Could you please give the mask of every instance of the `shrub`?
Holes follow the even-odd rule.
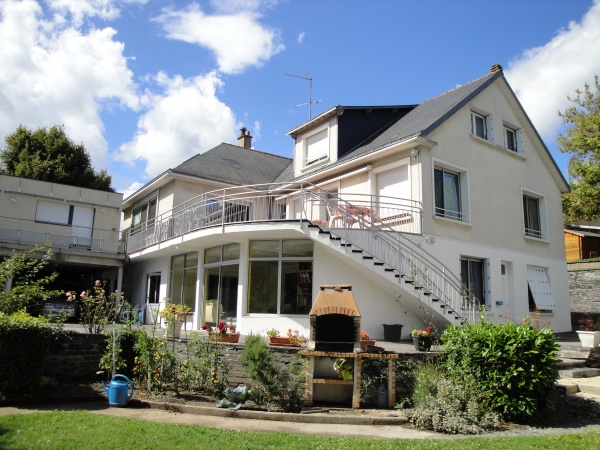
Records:
[[[229,368],[227,358],[221,354],[221,344],[199,336],[197,333],[193,333],[191,339],[187,344],[187,349],[188,357],[183,363],[181,376],[183,384],[187,389],[194,390],[199,390],[206,394],[217,397],[222,395],[224,390],[228,384],[228,378]]]
[[[67,292],[67,300],[78,302],[80,314],[80,323],[88,333],[102,333],[106,325],[118,320],[122,309],[125,304],[123,294],[117,291],[107,294],[105,290],[105,283],[97,279],[92,290],[82,291],[78,299],[77,293]]]
[[[286,367],[280,367],[262,336],[249,334],[246,338],[245,345],[240,357],[241,363],[245,366],[248,377],[253,381],[252,392],[252,400],[259,405],[269,405],[274,404],[281,406],[287,403],[300,406],[304,397],[303,393],[305,385],[305,362],[300,358],[296,358]]]
[[[451,434],[476,434],[498,428],[501,422],[499,414],[495,412],[486,404],[483,393],[473,376],[467,375],[460,381],[447,379],[441,373],[440,369],[431,364],[425,363],[416,371],[415,395],[413,399],[416,408],[407,412],[407,416],[411,423],[418,427]]]
[[[52,326],[46,318],[34,318],[22,310],[9,316],[0,312],[0,355],[2,355],[2,364],[0,364],[0,397],[17,397],[30,395],[38,386],[44,363],[55,343],[66,336],[60,327]]]
[[[475,378],[481,389],[489,395],[489,404],[508,420],[527,420],[551,409],[554,402],[554,386],[557,376],[556,365],[558,348],[551,328],[536,329],[531,323],[518,324],[511,322],[504,324],[492,324],[486,319],[482,317],[477,323],[458,326],[450,326],[443,334],[444,349],[446,353],[445,371],[450,380],[461,380],[471,376]]]
[[[133,379],[140,387],[140,392],[146,391],[148,395],[163,391],[169,385],[174,384],[175,390],[177,390],[177,378],[180,365],[173,349],[168,348],[168,341],[164,338],[158,338],[151,336],[144,332],[137,333],[137,338],[134,348],[137,354],[133,371]]]

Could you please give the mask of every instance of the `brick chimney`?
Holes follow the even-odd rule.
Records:
[[[503,70],[502,66],[499,64],[494,64],[493,66],[492,64],[490,71],[493,73],[498,72],[502,72]]]
[[[238,139],[238,146],[245,148],[250,149],[251,147],[252,136],[250,135],[250,131],[248,130],[244,127],[240,128],[241,133]]]

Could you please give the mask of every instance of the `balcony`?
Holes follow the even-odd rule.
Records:
[[[345,228],[362,229],[375,228],[403,233],[422,234],[422,205],[418,202],[406,199],[343,192],[339,197],[310,184],[257,185],[223,189],[203,194],[182,204],[150,221],[135,225],[124,233],[127,243],[127,252],[134,252],[201,229],[247,223],[289,221],[309,221],[324,228],[333,229]]]
[[[52,242],[54,248],[88,250],[95,252],[109,254],[125,254],[126,249],[125,242],[119,241],[119,232],[114,230],[104,230],[96,228],[91,228],[42,223],[30,220],[10,218],[0,216],[0,242],[30,246]]]

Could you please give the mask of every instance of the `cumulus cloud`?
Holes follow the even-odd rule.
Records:
[[[73,23],[77,26],[82,24],[84,18],[96,16],[106,20],[113,20],[120,16],[122,6],[133,3],[144,4],[149,0],[45,0],[50,8],[56,11],[61,20],[66,20],[65,15],[70,16]]]
[[[238,0],[234,2],[226,2],[221,5],[219,11],[227,11],[227,13],[212,15],[205,14],[197,4],[193,3],[186,8],[178,10],[166,9],[156,20],[160,23],[168,38],[199,45],[212,51],[215,55],[219,70],[228,74],[238,73],[251,66],[258,67],[285,48],[279,36],[278,32],[262,25],[257,21],[260,17],[258,10],[260,3],[255,1],[247,0]],[[238,9],[234,10],[236,4]]]
[[[33,129],[62,123],[73,142],[84,142],[95,164],[105,168],[103,160],[107,151],[107,143],[103,136],[104,127],[100,115],[99,103],[108,100],[116,100],[130,109],[139,107],[135,84],[123,53],[124,47],[122,43],[114,40],[115,30],[111,28],[95,29],[86,32],[71,26],[65,26],[62,21],[49,21],[44,16],[44,11],[36,1],[8,1],[0,2],[0,59],[2,66],[0,73],[0,139],[12,132],[21,124]]]
[[[595,73],[600,75],[600,0],[596,0],[580,22],[571,22],[566,28],[559,30],[554,38],[543,46],[528,49],[510,63],[505,73],[507,79],[516,93],[532,121],[544,139],[553,139],[562,122],[556,112],[572,105],[566,95],[572,96],[577,88],[582,88],[585,83],[593,83]]]
[[[207,150],[223,141],[230,141],[236,137],[232,134],[236,125],[234,115],[230,108],[219,100],[216,94],[222,83],[216,72],[187,79],[178,76],[170,77],[161,72],[156,78],[156,82],[164,89],[164,94],[148,96],[148,111],[139,118],[138,130],[133,140],[121,146],[119,159],[133,163],[137,160],[147,161],[146,175],[151,177],[177,165],[196,154]]]

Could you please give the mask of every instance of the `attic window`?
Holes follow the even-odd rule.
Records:
[[[329,154],[329,140],[328,129],[325,129],[305,138],[305,165],[310,165],[327,158]]]
[[[471,133],[472,135],[491,142],[493,141],[493,136],[492,119],[491,115],[479,112],[471,111]]]

